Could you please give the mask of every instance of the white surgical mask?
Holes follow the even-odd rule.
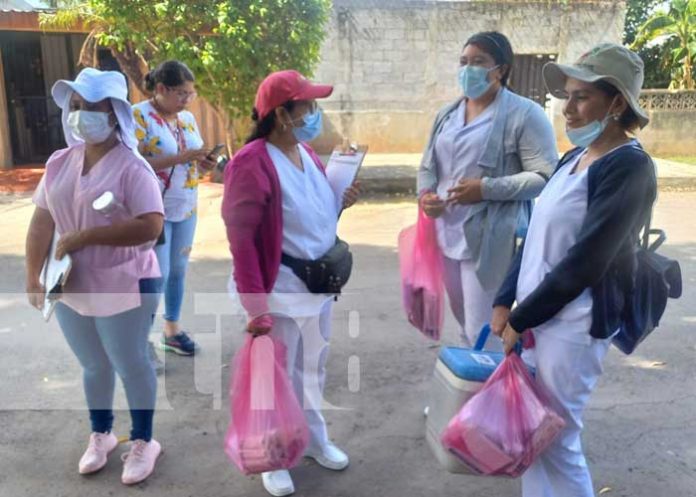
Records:
[[[109,117],[110,113],[104,112],[79,110],[81,111],[71,111],[68,116],[68,125],[75,135],[89,144],[97,144],[102,143],[107,140],[116,126],[109,123]]]

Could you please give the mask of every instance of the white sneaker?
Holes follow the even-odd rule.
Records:
[[[88,447],[79,462],[78,470],[80,474],[89,474],[94,473],[102,469],[107,463],[108,456],[119,444],[117,437],[112,433],[95,433],[91,433]]]
[[[424,417],[426,417],[427,418],[429,414],[429,406],[426,406],[424,409],[423,413]]]
[[[275,470],[277,471],[263,472],[262,475],[262,481],[264,487],[268,493],[276,497],[284,497],[293,494],[295,491],[294,485],[291,476],[287,470]]]
[[[349,457],[340,449],[330,442],[318,452],[309,449],[304,455],[313,459],[321,466],[327,469],[338,471],[344,470],[349,464]]]

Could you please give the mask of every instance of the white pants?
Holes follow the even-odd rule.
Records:
[[[331,314],[333,302],[329,300],[321,308],[320,314],[311,316],[293,317],[286,317],[274,316],[273,335],[282,341],[287,348],[287,370],[298,400],[303,407],[311,436],[308,450],[319,451],[329,442],[325,420],[321,412],[326,373],[326,368],[331,330]]]
[[[475,262],[470,260],[455,260],[444,257],[444,281],[451,309],[460,327],[460,335],[461,341],[465,346],[472,347],[475,343],[482,327],[491,320],[492,308],[496,292],[483,289],[476,274]],[[486,343],[485,350],[502,351],[502,341],[497,337],[491,336]]]
[[[563,329],[551,328],[535,334],[535,343],[534,355],[536,366],[536,378],[558,402],[567,425],[556,440],[522,476],[522,497],[594,497],[594,492],[590,475],[581,445],[582,415],[585,407],[603,369],[602,363],[612,339],[593,339],[587,344],[576,343],[563,339],[559,339],[557,333],[563,333]]]

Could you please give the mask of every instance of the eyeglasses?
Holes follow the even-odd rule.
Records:
[[[188,101],[193,100],[197,97],[198,93],[194,91],[190,92],[183,90],[176,90],[170,87],[167,87],[168,90],[175,93],[179,101]]]

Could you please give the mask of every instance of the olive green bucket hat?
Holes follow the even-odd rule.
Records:
[[[641,128],[645,127],[649,121],[648,113],[640,107],[639,99],[644,79],[644,65],[642,59],[634,52],[620,45],[611,43],[601,43],[588,52],[584,54],[572,65],[565,65],[552,62],[546,64],[543,68],[543,78],[550,93],[554,96],[560,98],[565,96],[564,88],[567,78],[571,78],[590,83],[602,80],[614,86],[623,95],[631,109],[637,114]]]

